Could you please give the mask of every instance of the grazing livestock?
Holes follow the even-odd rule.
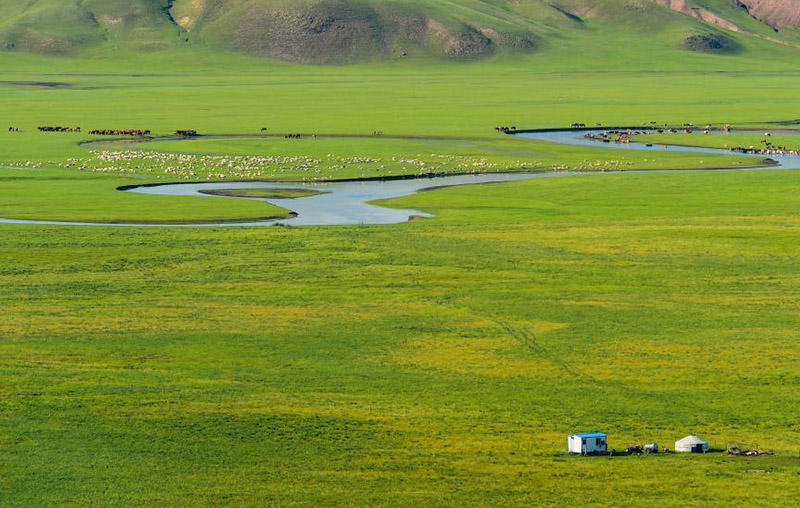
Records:
[[[517,130],[517,126],[498,126],[493,129],[497,132],[507,133],[512,132]]]
[[[264,128],[261,128],[261,132],[264,133],[266,133],[268,129],[266,127],[262,127]]]
[[[136,137],[149,135],[151,132],[150,130],[130,129],[97,129],[90,131],[90,135],[115,136],[131,136]]]
[[[586,128],[586,124],[582,123],[573,123],[572,125],[571,123],[571,128]]]
[[[286,139],[301,139],[303,135],[299,134],[288,134],[283,137]]]
[[[174,132],[176,133],[175,134],[179,136],[190,137],[194,137],[198,135],[198,132],[195,130],[178,130]]]
[[[72,128],[73,127],[53,126],[40,126],[36,129],[41,132],[54,132],[65,133],[80,132],[80,127],[76,127]]]
[[[640,131],[634,132],[629,129],[624,131],[618,130],[612,130],[599,133],[590,133],[585,136],[588,140],[589,139],[606,143],[611,143],[612,141],[619,144],[629,144],[631,141],[631,136],[642,134]]]
[[[745,147],[734,147],[730,148],[731,151],[750,155],[775,155],[782,156],[787,155],[796,156],[800,155],[800,150],[789,149],[784,146],[775,146],[770,142],[765,139],[760,142],[766,146],[763,148],[757,148],[753,146]]]

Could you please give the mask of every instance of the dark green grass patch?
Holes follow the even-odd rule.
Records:
[[[248,198],[275,199],[293,199],[323,194],[324,192],[308,189],[264,188],[238,189],[221,189],[203,190],[201,193],[219,196]]]

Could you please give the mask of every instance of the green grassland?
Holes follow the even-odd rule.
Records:
[[[151,129],[155,135],[168,135],[178,129],[195,129],[204,134],[257,134],[263,126],[272,134],[291,133],[319,134],[319,139],[286,140],[282,138],[227,140],[204,139],[136,145],[133,149],[193,154],[314,158],[321,162],[312,170],[296,170],[290,159],[257,177],[322,179],[397,175],[403,172],[499,170],[597,170],[712,167],[734,167],[753,164],[753,160],[732,156],[664,153],[636,154],[593,148],[564,148],[529,140],[515,139],[494,132],[494,126],[511,124],[526,128],[564,126],[576,121],[609,125],[656,121],[678,124],[685,121],[745,124],[791,119],[787,114],[800,106],[796,91],[800,75],[779,59],[761,63],[759,73],[734,69],[748,62],[744,56],[732,61],[694,54],[683,71],[596,71],[582,58],[573,63],[590,70],[557,71],[560,60],[555,53],[524,60],[498,60],[463,66],[355,66],[322,68],[259,63],[236,56],[223,63],[219,56],[209,56],[214,72],[203,72],[203,60],[189,60],[184,72],[170,72],[178,64],[165,56],[154,56],[145,75],[146,62],[133,58],[125,75],[104,60],[82,60],[85,72],[71,73],[64,60],[7,55],[0,91],[4,106],[4,124],[20,128],[22,132],[8,132],[0,125],[0,166],[58,168],[70,176],[86,162],[88,171],[105,172],[110,165],[98,162],[96,151],[132,149],[123,143],[120,147],[80,146],[79,142],[91,140],[90,129],[129,128]],[[80,185],[60,188],[43,178],[27,194],[60,195],[58,204],[42,198],[33,208],[16,199],[0,202],[0,216],[18,218],[62,218],[71,206],[82,219],[108,220],[110,206],[120,211],[112,218],[136,220],[136,213],[121,213],[127,206],[111,184],[95,209],[80,194]],[[231,172],[169,169],[152,162],[120,168],[122,179],[136,178],[143,183],[190,179],[253,178]],[[252,203],[227,203],[216,212],[219,218],[252,217]],[[83,133],[38,133],[37,125],[82,126]],[[186,206],[183,220],[201,220],[210,216]],[[692,64],[716,62],[718,70],[694,71]],[[30,84],[54,80],[71,86],[45,87]],[[664,65],[677,66],[677,57],[671,53]],[[363,158],[383,159],[381,163],[361,164]],[[328,138],[324,135],[358,135],[354,138]],[[187,198],[174,198],[176,211]],[[39,66],[46,63],[53,68],[47,75]],[[370,136],[376,129],[385,133],[382,137]],[[392,157],[417,163],[390,161]]]
[[[444,189],[390,202],[436,212],[437,219],[389,227],[181,230],[129,230],[2,226],[2,392],[0,418],[4,497],[9,504],[318,504],[464,505],[513,504],[694,505],[730,503],[788,505],[798,496],[798,313],[796,252],[800,185],[793,171],[596,175]],[[700,433],[718,448],[734,440],[776,451],[775,457],[684,456],[569,458],[562,452],[568,431],[598,428],[609,431],[612,448],[647,439],[666,444],[689,433]],[[579,493],[564,490],[565,483],[581,485]]]
[[[442,189],[380,203],[432,213],[434,218],[390,226],[263,228],[133,228],[0,225],[0,505],[461,506],[710,505],[789,506],[800,496],[799,315],[800,180],[796,171],[613,172],[607,170],[737,168],[755,161],[733,155],[622,152],[601,147],[564,147],[497,134],[494,126],[565,127],[574,122],[611,125],[706,123],[769,127],[800,118],[800,70],[791,30],[775,35],[723,1],[698,2],[731,15],[753,34],[729,34],[735,49],[717,55],[681,46],[688,33],[720,31],[661,8],[643,6],[633,17],[624,3],[604,0],[598,14],[579,23],[540,2],[452,2],[445,29],[478,17],[496,31],[529,31],[538,45],[525,51],[504,47],[467,59],[443,58],[436,46],[418,46],[405,58],[383,58],[368,48],[347,66],[304,66],[250,56],[275,49],[222,44],[236,20],[222,17],[215,2],[175,2],[172,9],[198,26],[190,34],[163,20],[165,2],[129,1],[139,14],[114,24],[121,1],[62,4],[45,0],[31,4],[0,2],[0,39],[16,45],[0,54],[0,217],[59,220],[180,222],[242,219],[287,213],[257,200],[136,195],[115,190],[124,185],[203,180],[245,180],[253,177],[302,180],[442,172],[579,170],[581,175]],[[750,459],[716,454],[572,458],[564,453],[569,431],[607,430],[612,448],[649,440],[672,447],[674,440],[696,432],[718,449],[733,441],[773,451],[776,455]],[[89,129],[147,128],[160,138],[181,129],[243,137],[103,143]],[[82,126],[82,133],[38,133],[38,125]],[[419,11],[438,20],[434,2],[418,1]],[[250,13],[255,1],[238,1],[231,12]],[[562,7],[578,12],[584,1],[564,0]],[[510,12],[526,12],[528,22],[509,21]]]
[[[288,211],[268,203],[212,199],[200,196],[191,196],[178,199],[162,196],[134,194],[118,191],[117,187],[152,183],[147,180],[109,175],[86,175],[51,169],[0,169],[0,216],[13,219],[123,223],[182,223],[227,221],[286,216]]]

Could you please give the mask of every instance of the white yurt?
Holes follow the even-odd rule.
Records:
[[[708,442],[696,436],[688,436],[675,442],[675,452],[698,453],[703,453],[708,452],[709,448]]]

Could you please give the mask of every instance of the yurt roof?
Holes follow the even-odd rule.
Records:
[[[684,438],[676,442],[676,445],[687,445],[704,444],[708,442],[696,436],[691,435]]]

